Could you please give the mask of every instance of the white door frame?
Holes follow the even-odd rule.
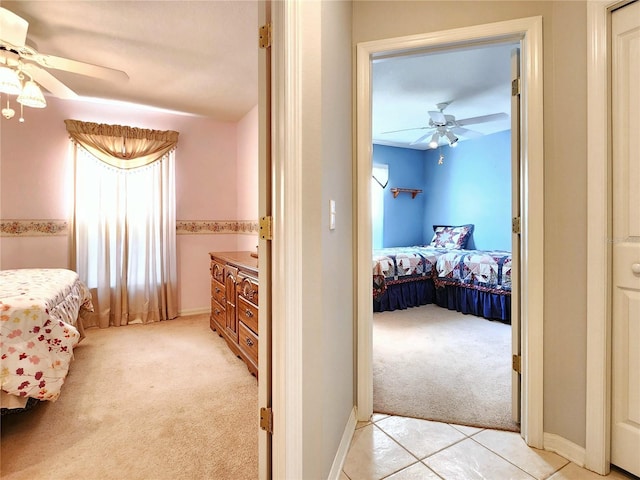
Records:
[[[357,45],[356,120],[357,150],[356,154],[357,276],[357,402],[358,420],[367,421],[373,412],[372,337],[371,272],[372,253],[370,203],[370,175],[372,162],[371,115],[371,61],[374,56],[385,53],[404,52],[416,49],[434,49],[475,44],[483,42],[520,41],[522,52],[522,150],[521,211],[522,215],[521,260],[521,286],[523,294],[521,300],[522,354],[522,404],[521,433],[528,445],[543,448],[543,314],[544,258],[543,117],[542,17],[533,17],[403,37],[361,43]]]
[[[585,467],[603,475],[608,474],[610,467],[611,390],[611,246],[609,241],[611,234],[609,226],[610,215],[610,175],[609,171],[611,146],[609,127],[610,110],[609,105],[610,92],[609,77],[610,18],[613,10],[629,1],[587,1],[587,56],[587,199],[587,299],[586,428]]]

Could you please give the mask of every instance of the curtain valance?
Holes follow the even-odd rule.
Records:
[[[72,140],[76,142],[102,161],[114,167],[122,169],[131,169],[150,164],[161,158],[168,152],[176,147],[179,133],[171,130],[163,131],[116,125],[100,124],[68,119],[65,122],[67,130]]]

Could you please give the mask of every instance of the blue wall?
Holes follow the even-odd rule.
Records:
[[[394,187],[423,189],[425,183],[424,152],[416,150],[377,145],[373,145],[373,164],[389,164],[389,182],[384,192],[383,247],[418,245],[423,243],[424,229],[422,221],[425,211],[424,194],[418,194],[414,200],[408,193],[400,193],[396,199],[389,189]],[[373,219],[374,223],[381,219]]]
[[[445,157],[443,165],[438,165],[439,150],[425,150],[425,212],[424,236],[428,243],[433,235],[432,225],[444,224],[455,225],[473,223],[475,228],[469,249],[489,250],[494,249],[511,250],[511,156],[510,131],[505,131],[471,140],[460,142],[455,149],[444,145],[441,150]]]
[[[389,164],[389,184],[384,192],[383,247],[429,244],[433,235],[432,224],[456,225],[472,223],[476,227],[468,248],[487,250],[496,249],[511,250],[511,168],[510,131],[505,131],[471,140],[460,142],[455,149],[444,145],[441,150],[445,157],[443,165],[438,165],[439,150],[422,151],[377,145],[373,146],[373,163]],[[423,193],[412,199],[410,194],[402,193],[395,199],[389,190],[394,187],[423,189]],[[382,220],[373,218],[374,222]]]

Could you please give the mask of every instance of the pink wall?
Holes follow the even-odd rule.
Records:
[[[258,158],[259,154],[258,137],[258,106],[256,105],[238,124],[237,159],[237,211],[238,219],[245,220],[257,220],[257,207],[259,203],[258,194]],[[243,234],[238,236],[238,250],[254,250],[258,244],[258,236]]]
[[[126,125],[161,130],[175,130],[180,132],[176,161],[177,221],[194,220],[220,221],[253,220],[257,218],[257,186],[254,198],[244,201],[240,213],[238,202],[238,172],[242,171],[242,183],[257,184],[257,146],[258,129],[256,108],[237,124],[123,104],[118,105],[83,101],[63,101],[47,96],[48,106],[44,110],[25,109],[25,124],[18,123],[16,119],[0,121],[0,218],[4,220],[67,220],[70,211],[71,171],[67,158],[69,142],[63,120],[69,118],[90,122]],[[185,314],[209,309],[208,251],[237,249],[240,235],[233,233],[178,235],[179,309]],[[0,268],[53,267],[67,268],[69,259],[67,236],[0,236]],[[255,148],[256,154],[251,161],[248,151]],[[246,142],[249,146],[240,146],[239,142]]]

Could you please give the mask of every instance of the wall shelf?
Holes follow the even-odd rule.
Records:
[[[397,198],[398,194],[401,193],[410,193],[413,200],[418,195],[416,194],[422,193],[422,189],[420,189],[398,188],[391,188],[390,190],[395,198]]]

